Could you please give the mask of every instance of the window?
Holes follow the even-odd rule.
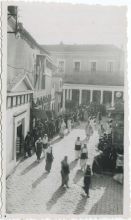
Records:
[[[65,64],[64,60],[59,60],[58,66],[58,70],[60,73],[64,73],[65,71]]]
[[[24,104],[24,95],[22,95],[21,98],[21,104]]]
[[[28,94],[28,102],[31,102],[31,94]]]
[[[13,106],[16,106],[16,97],[13,97]]]
[[[111,61],[110,60],[107,64],[107,72],[113,72],[113,62]]]
[[[29,102],[28,101],[28,95],[25,95],[25,103]]]
[[[7,108],[11,108],[12,104],[12,102],[11,97],[8,97],[7,100]]]
[[[20,105],[21,103],[21,97],[19,96],[17,96],[17,105]]]
[[[91,62],[91,72],[96,72],[96,62],[92,61],[94,62]]]
[[[74,71],[76,72],[80,72],[80,62],[79,61],[75,61],[74,64]]]

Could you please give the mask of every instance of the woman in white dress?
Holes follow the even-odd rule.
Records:
[[[90,125],[88,120],[85,128],[86,140],[88,141],[90,137]]]
[[[66,126],[66,125],[63,119],[62,120],[60,128],[60,134],[59,134],[62,139],[64,137],[64,133]]]
[[[71,132],[71,120],[70,117],[67,121],[68,134],[69,133]]]

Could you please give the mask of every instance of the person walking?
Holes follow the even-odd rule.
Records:
[[[88,119],[87,122],[87,123],[85,127],[86,141],[88,141],[90,137],[90,124]]]
[[[24,140],[25,146],[25,158],[26,156],[26,152],[28,155],[28,157],[31,157],[32,141],[32,139],[30,133],[31,132],[28,132],[25,138],[25,142]]]
[[[54,160],[52,149],[52,147],[49,143],[49,145],[46,152],[46,161],[45,170],[48,172],[50,172],[52,166],[53,158]]]
[[[44,157],[45,157],[47,146],[48,148],[48,138],[47,134],[45,134],[42,140],[43,142],[43,153]]]
[[[78,160],[80,158],[81,150],[82,143],[81,142],[80,137],[77,137],[76,141],[75,142],[75,159]]]
[[[86,165],[88,157],[87,144],[84,144],[83,148],[81,150],[80,163],[81,170],[85,171],[86,167]]]
[[[60,127],[60,137],[63,138],[64,136],[64,131],[66,127],[66,125],[63,119],[62,120]]]
[[[70,117],[67,121],[68,134],[69,133],[71,132],[71,120]]]
[[[40,159],[42,151],[43,146],[43,142],[40,136],[39,138],[35,143],[36,151],[37,161],[40,162]]]
[[[67,188],[69,188],[68,184],[69,180],[69,175],[70,171],[68,162],[68,158],[66,155],[61,163],[61,174],[62,182],[61,186],[63,187],[65,184]]]
[[[89,198],[89,190],[91,182],[91,172],[90,165],[87,165],[87,166],[84,176],[84,182],[83,180],[84,184],[83,188],[85,193],[88,198]]]

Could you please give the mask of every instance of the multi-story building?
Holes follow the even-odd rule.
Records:
[[[7,164],[7,176],[19,160],[24,151],[23,141],[27,133],[30,129],[30,114],[32,106],[32,100],[38,108],[47,110],[51,110],[52,103],[55,104],[55,92],[53,86],[52,73],[54,70],[55,66],[48,52],[39,46],[39,45],[31,35],[23,28],[22,24],[17,23],[17,7],[9,6],[8,9],[8,27],[7,50],[7,103],[6,120],[7,124],[6,129],[6,136],[7,156],[6,160]]]
[[[41,54],[37,54],[36,57],[35,61],[34,80],[34,94],[33,99],[35,103],[36,105],[37,103],[38,108],[46,110],[53,110],[53,106],[55,101],[54,98],[55,93],[54,88],[53,80],[52,78],[52,74],[55,69],[55,66],[51,58],[48,54],[43,53]]]
[[[61,77],[56,74],[53,75],[53,80],[55,87],[55,103],[54,108],[56,115],[59,115],[62,111],[62,100],[63,88],[63,84],[62,77]]]
[[[93,101],[113,107],[116,99],[119,98],[123,99],[124,83],[124,56],[123,51],[115,46],[111,45],[66,45],[62,43],[58,45],[44,45],[44,48],[48,50],[51,54],[58,66],[58,70],[57,74],[62,77],[64,82],[63,89],[63,109],[65,109],[65,102],[69,100],[73,101],[75,105],[87,104]]]

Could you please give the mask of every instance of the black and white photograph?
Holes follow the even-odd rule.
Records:
[[[6,153],[5,208],[7,216],[25,214],[47,215],[52,214],[81,216],[85,215],[97,216],[102,215],[124,216],[125,159],[125,154],[128,154],[128,147],[126,143],[128,132],[125,132],[125,105],[127,97],[125,93],[127,86],[127,38],[127,7],[114,5],[77,4],[53,2],[30,2],[9,2],[6,6],[7,40],[6,104],[6,128],[5,132],[6,142]]]

